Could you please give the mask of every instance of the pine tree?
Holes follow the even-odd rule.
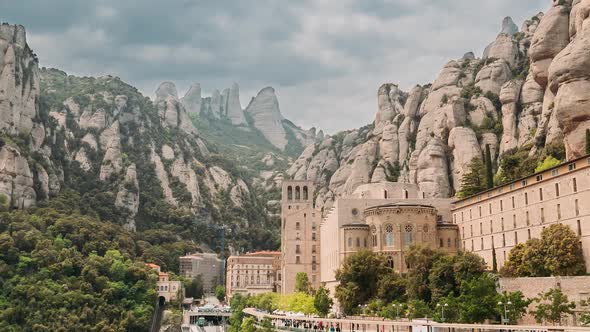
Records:
[[[493,170],[491,156],[490,148],[489,144],[486,144],[485,159],[486,181],[486,185],[487,189],[491,189],[494,185],[493,180]]]
[[[469,171],[462,176],[461,183],[461,188],[456,197],[463,198],[474,195],[485,190],[486,188],[484,169],[484,166],[481,158],[477,157],[471,161],[469,167]]]
[[[590,155],[590,129],[586,129],[586,154]]]
[[[495,248],[496,247],[492,246],[492,269],[494,273],[496,273],[498,272],[497,263],[497,258]]]

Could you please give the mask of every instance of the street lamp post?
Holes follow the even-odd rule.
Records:
[[[502,322],[505,326],[506,325],[509,323],[508,313],[509,311],[508,306],[512,306],[512,302],[510,301],[508,301],[505,303],[501,301],[499,301],[498,304],[500,307],[501,310],[503,305],[503,307],[504,313],[502,318]]]
[[[445,321],[444,312],[445,307],[448,307],[448,303],[445,303],[441,305],[439,302],[437,305],[438,308],[441,308],[441,320],[444,324]]]

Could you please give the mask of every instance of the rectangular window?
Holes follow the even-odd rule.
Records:
[[[577,230],[578,236],[582,236],[581,221],[579,220],[577,220]]]
[[[316,241],[316,233],[312,233],[312,240],[315,241]]]
[[[536,180],[537,182],[542,181],[543,177],[542,178],[542,174],[536,176]]]
[[[556,183],[555,186],[555,191],[556,197],[559,197],[560,196],[559,183]]]
[[[493,204],[489,203],[489,213],[491,216],[492,212],[492,205]]]
[[[464,213],[462,210],[461,215],[461,219],[463,223],[464,221]]]
[[[503,202],[504,201],[500,200],[500,210],[502,213],[503,209]]]
[[[518,233],[516,232],[514,233],[515,239],[515,245],[517,245],[519,243],[518,238]]]
[[[484,242],[482,237],[480,240],[480,250],[484,250]]]
[[[514,214],[513,217],[513,228],[514,230],[517,226],[516,221],[516,214]]]
[[[553,169],[551,173],[553,175],[551,176],[555,176],[559,175],[559,170],[557,169]]]
[[[501,221],[501,230],[504,231],[504,219],[502,216]]]
[[[542,208],[540,209],[541,217],[541,222],[542,224],[546,221],[545,220],[544,208]]]
[[[505,247],[506,246],[505,235],[506,234],[502,234],[502,246]]]
[[[472,211],[470,208],[469,213],[469,217],[471,221],[472,219]]]
[[[301,256],[296,256],[296,264],[301,264],[300,257]]]
[[[522,182],[522,186],[526,186],[528,182],[526,179],[524,180],[522,180],[521,184]]]
[[[574,163],[572,163],[568,165],[569,172],[570,171],[572,171],[576,169],[576,164]]]
[[[579,202],[577,198],[575,201],[575,215],[578,216],[579,216]]]
[[[473,225],[470,225],[470,237],[473,237]]]
[[[576,178],[573,178],[573,192],[576,193],[577,191],[577,182]]]
[[[479,217],[483,216],[482,215],[482,207],[480,206],[478,207],[479,213]]]
[[[561,208],[560,204],[557,204],[557,219],[560,220],[561,218]]]
[[[515,186],[513,183],[509,185],[509,189],[512,190],[513,190]]]
[[[543,201],[543,189],[541,188],[539,188],[539,195],[540,201]]]
[[[483,233],[483,227],[481,221],[480,223],[480,235],[484,234]]]
[[[474,240],[471,240],[471,251],[474,251]]]
[[[490,220],[490,233],[493,233],[493,222],[494,221]]]
[[[526,193],[524,194],[525,200],[525,205],[528,205],[528,193]]]
[[[513,210],[515,207],[515,197],[513,196],[511,197],[512,205]]]
[[[532,239],[531,238],[531,230],[529,229],[527,230],[528,234],[528,240]]]
[[[530,216],[529,211],[526,211],[526,222],[527,226],[530,226]]]
[[[301,254],[300,245],[296,245],[296,251],[295,249],[296,253],[297,254]]]

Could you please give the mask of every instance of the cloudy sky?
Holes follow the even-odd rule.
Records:
[[[153,96],[159,82],[166,80],[174,81],[182,95],[191,82],[200,82],[206,96],[215,88],[223,89],[235,81],[241,85],[241,102],[244,108],[255,94],[266,85],[276,88],[283,115],[304,127],[316,126],[330,132],[359,127],[372,121],[376,110],[376,91],[383,82],[399,83],[402,88],[408,90],[417,83],[428,83],[434,79],[444,63],[471,50],[479,56],[486,45],[494,39],[499,31],[503,17],[512,16],[517,24],[550,6],[551,0],[252,0],[248,1],[236,0],[0,0],[0,21],[26,25],[29,44],[38,55],[42,66],[57,67],[71,74],[93,76],[113,74],[136,86],[146,95]]]

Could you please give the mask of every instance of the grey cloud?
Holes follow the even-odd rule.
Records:
[[[269,84],[276,88],[283,113],[296,123],[323,128],[329,132],[361,126],[373,120],[376,107],[376,90],[382,82],[398,82],[404,89],[433,80],[445,62],[468,51],[480,53],[499,31],[502,18],[511,14],[517,23],[550,6],[550,0],[321,0],[280,1],[266,0],[253,1],[223,0],[52,0],[1,0],[0,21],[26,25],[30,44],[40,58],[41,65],[54,66],[76,75],[117,75],[151,96],[160,80],[176,80],[181,91],[194,81],[201,82],[204,91],[226,87],[235,81],[241,84],[243,107],[258,90]]]

